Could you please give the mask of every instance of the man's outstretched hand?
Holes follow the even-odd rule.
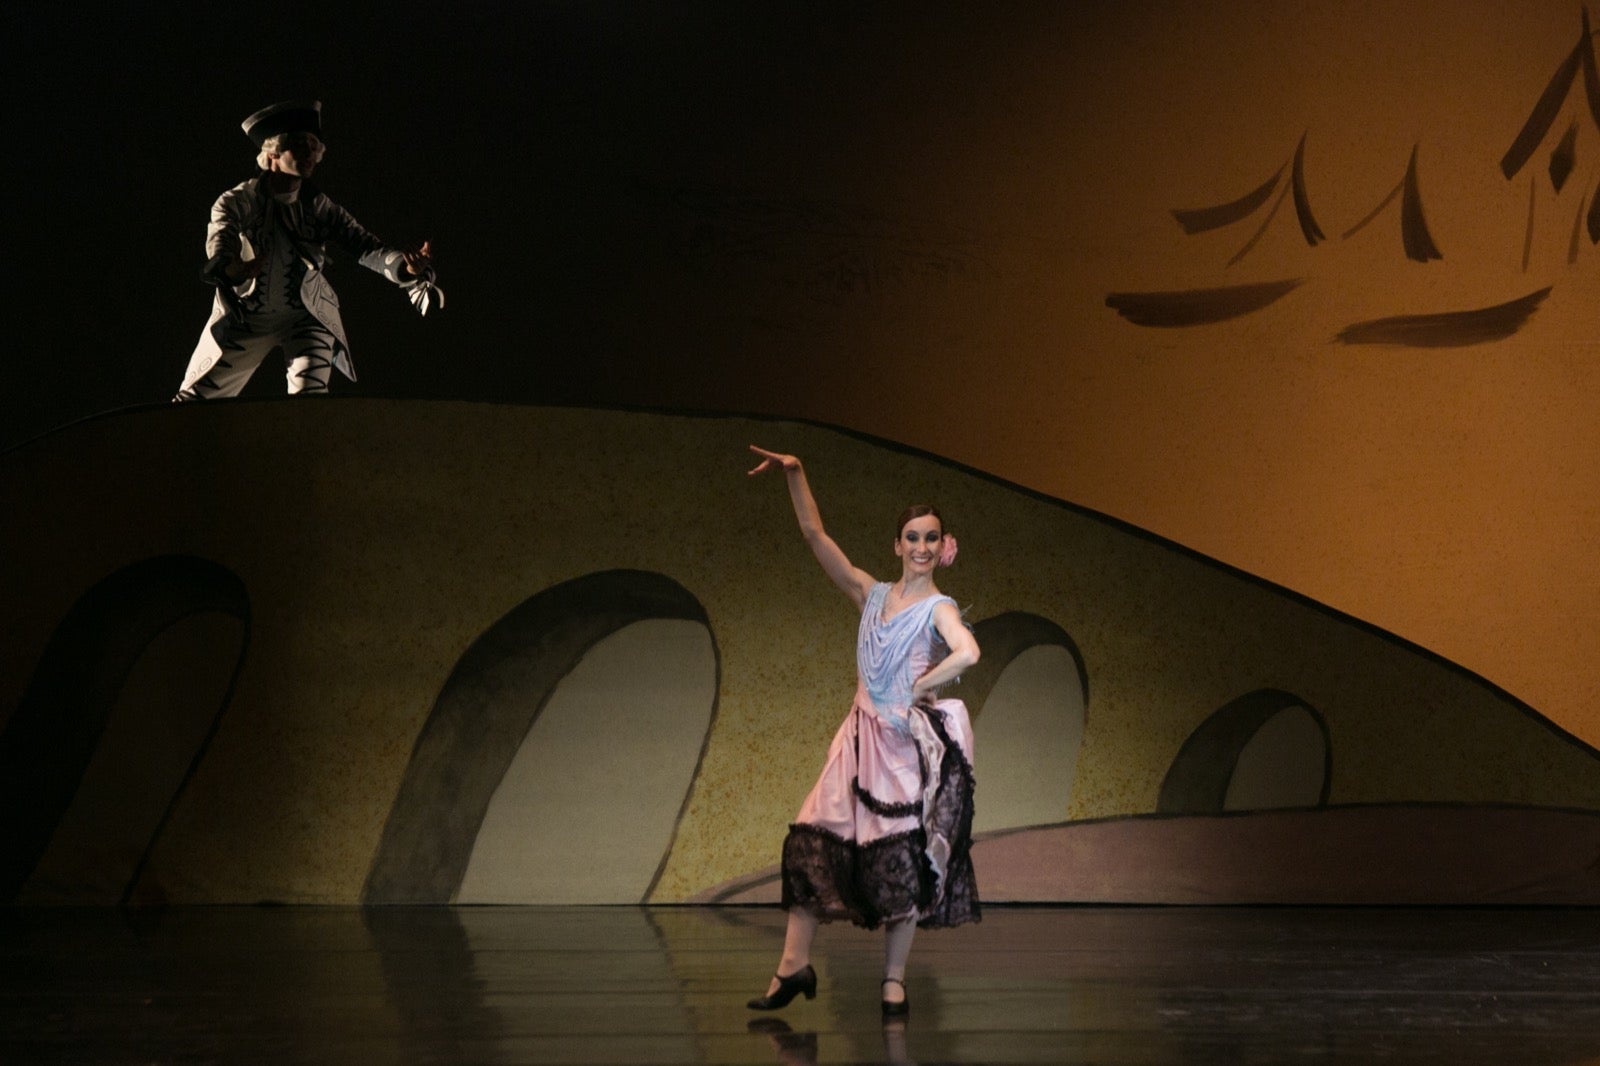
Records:
[[[416,276],[425,275],[431,271],[433,266],[430,240],[425,240],[417,250],[402,252],[408,273]]]

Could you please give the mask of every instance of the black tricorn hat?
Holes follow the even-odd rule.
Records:
[[[320,110],[322,102],[314,100],[300,100],[276,103],[260,110],[247,117],[241,124],[242,129],[259,149],[269,137],[286,133],[309,132],[321,136]]]

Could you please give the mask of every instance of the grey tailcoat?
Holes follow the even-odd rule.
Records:
[[[306,270],[298,292],[304,308],[328,329],[336,340],[333,366],[353,381],[355,377],[335,292],[324,275],[328,245],[333,244],[366,267],[409,290],[432,280],[408,274],[401,251],[388,246],[358,223],[351,214],[308,182],[299,189],[299,211],[287,211],[272,197],[263,173],[222,193],[212,207],[205,245],[208,260],[201,276],[216,288],[212,311],[189,362],[183,385],[186,389],[205,376],[221,357],[227,332],[244,328],[243,308],[256,289],[255,277],[233,286],[222,273],[230,262],[265,254],[266,242],[285,231]],[[274,230],[274,213],[283,213],[286,230]]]

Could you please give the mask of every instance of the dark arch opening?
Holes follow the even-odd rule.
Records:
[[[1034,647],[1048,645],[1064,647],[1070,654],[1076,667],[1083,705],[1087,710],[1089,702],[1089,683],[1085,661],[1076,644],[1062,627],[1038,615],[1018,611],[1003,613],[975,623],[972,628],[982,653],[981,661],[963,675],[959,686],[950,690],[950,695],[962,699],[974,715],[979,712],[1007,666],[1022,653]]]
[[[443,903],[452,901],[460,888],[489,804],[527,735],[558,686],[592,647],[620,629],[642,620],[681,619],[711,627],[704,609],[692,594],[670,578],[648,571],[612,570],[577,578],[541,591],[496,621],[468,648],[448,678],[418,738],[363,890],[364,903]],[[713,654],[721,661],[712,635]]]
[[[1228,791],[1240,756],[1255,734],[1278,713],[1293,709],[1305,710],[1322,734],[1324,762],[1318,806],[1326,805],[1331,785],[1332,750],[1329,732],[1323,716],[1300,697],[1280,690],[1264,689],[1237,698],[1210,715],[1186,740],[1163,779],[1156,810],[1164,814],[1220,814],[1225,810]]]
[[[13,900],[36,866],[77,793],[116,700],[135,664],[160,634],[183,619],[207,611],[238,618],[245,630],[227,690],[130,878],[124,900],[138,882],[154,845],[211,741],[230,700],[249,642],[249,598],[241,579],[219,564],[192,556],[161,556],[130,565],[100,581],[77,601],[52,634],[18,706],[0,738],[0,900]]]
[[[1084,657],[1065,630],[1054,622],[1032,613],[1013,611],[990,617],[972,626],[984,657],[947,694],[965,702],[974,719],[977,742],[975,756],[982,800],[976,807],[974,833],[1013,829],[1019,826],[1060,822],[1068,815],[1087,718],[1088,680]],[[1028,653],[1051,650],[1042,660]],[[1044,674],[1039,673],[1041,661],[1052,664]],[[1021,659],[1032,658],[1032,666],[1024,669]],[[1070,667],[1058,652],[1066,651]]]

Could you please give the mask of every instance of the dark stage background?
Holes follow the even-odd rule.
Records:
[[[9,124],[19,162],[4,206],[14,383],[6,392],[0,445],[10,446],[77,417],[170,397],[209,309],[210,291],[197,280],[209,207],[216,194],[253,173],[253,151],[237,123],[264,103],[297,96],[322,98],[328,154],[316,182],[372,230],[398,244],[433,240],[449,310],[423,321],[382,280],[347,262],[333,271],[361,381],[334,383],[339,394],[539,402],[712,406],[753,378],[785,378],[755,391],[806,387],[814,373],[748,358],[663,356],[629,326],[641,289],[635,254],[655,204],[712,175],[734,187],[757,178],[773,145],[793,139],[797,123],[827,124],[810,106],[831,65],[898,43],[928,27],[912,6],[576,3],[428,5],[357,0],[351,4],[272,3],[229,15],[199,4],[105,11],[39,4],[7,5],[3,20],[11,88]],[[842,145],[812,161],[811,182],[851,168]],[[246,395],[279,395],[283,381],[267,364]],[[964,36],[969,16],[943,15],[941,32]]]

